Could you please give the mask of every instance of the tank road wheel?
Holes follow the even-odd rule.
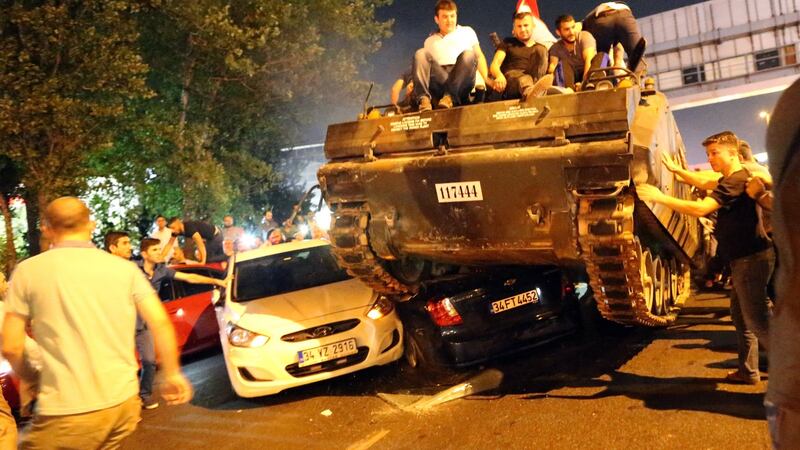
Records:
[[[653,260],[653,270],[652,274],[654,287],[653,302],[651,313],[658,316],[662,314],[664,299],[663,295],[665,284],[664,272],[662,263],[660,257],[655,257]]]
[[[369,243],[368,226],[370,218],[370,214],[368,206],[362,203],[352,203],[350,204],[335,204],[331,205],[333,212],[332,227],[330,231],[331,245],[340,267],[346,269],[348,273],[358,278],[363,282],[377,291],[389,295],[407,294],[414,291],[414,287],[405,284],[393,276],[384,266],[385,262],[376,256],[370,247]]]
[[[415,286],[430,276],[432,265],[429,261],[412,257],[405,257],[397,260],[389,261],[389,270],[394,277],[404,284],[410,286]]]
[[[670,302],[671,298],[670,285],[671,280],[670,275],[669,261],[658,258],[658,264],[660,265],[661,269],[659,273],[659,279],[661,298],[661,303],[657,314],[664,316],[668,315],[670,311]]]
[[[678,298],[680,294],[679,287],[679,274],[677,269],[678,265],[675,260],[671,260],[669,266],[670,291],[670,296],[669,307],[675,306]]]
[[[641,277],[643,290],[642,293],[648,311],[653,311],[655,302],[654,297],[656,291],[654,278],[655,278],[654,264],[650,251],[646,250],[641,255]]]

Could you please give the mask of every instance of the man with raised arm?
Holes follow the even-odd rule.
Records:
[[[750,177],[739,160],[739,140],[734,133],[727,131],[709,137],[703,142],[711,168],[722,175],[712,193],[700,200],[683,200],[662,193],[657,187],[646,184],[636,185],[636,192],[641,200],[662,204],[680,213],[702,217],[717,211],[717,222],[715,233],[718,242],[717,255],[730,264],[732,284],[730,299],[731,316],[736,330],[738,349],[739,369],[728,373],[725,380],[733,383],[756,384],[760,381],[758,350],[760,344],[769,349],[768,326],[771,310],[771,303],[767,296],[766,289],[774,266],[775,256],[771,243],[763,231],[756,203],[746,192],[746,185]]]

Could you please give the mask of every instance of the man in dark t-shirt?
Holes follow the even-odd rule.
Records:
[[[177,217],[173,217],[168,222],[168,226],[172,231],[173,237],[167,246],[169,247],[177,236],[182,236],[193,239],[199,253],[199,263],[202,264],[226,261],[228,257],[224,254],[224,241],[222,233],[212,224],[206,222],[189,220],[185,221]]]
[[[548,59],[546,47],[534,41],[533,34],[534,27],[533,16],[528,12],[516,14],[514,20],[513,37],[507,38],[499,44],[489,70],[495,81],[493,89],[503,95],[505,99],[521,98],[525,100],[543,95],[552,84],[553,76],[547,74]]]
[[[177,272],[163,263],[162,251],[160,240],[153,238],[143,238],[140,247],[141,261],[137,263],[150,282],[154,290],[158,293],[164,281],[176,279],[194,284],[210,284],[225,287],[225,281],[200,275]],[[153,383],[156,371],[155,353],[151,335],[143,320],[137,315],[136,332],[136,341],[142,364],[142,369],[140,379],[140,394],[144,409],[152,409],[160,406],[157,400],[153,395]]]
[[[711,167],[722,175],[715,190],[703,199],[694,201],[678,199],[662,193],[655,186],[644,184],[635,187],[640,200],[664,204],[677,212],[700,217],[717,212],[716,236],[718,243],[717,254],[730,264],[732,285],[731,296],[731,315],[737,334],[739,368],[726,376],[726,382],[757,384],[760,380],[758,361],[758,342],[768,349],[768,324],[771,313],[771,303],[766,294],[766,288],[774,266],[775,255],[770,242],[763,231],[759,218],[760,212],[754,200],[747,195],[746,186],[750,174],[743,168],[738,155],[739,140],[734,133],[727,131],[708,137],[704,142]]]

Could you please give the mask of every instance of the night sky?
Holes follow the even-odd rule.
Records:
[[[424,39],[437,28],[433,20],[435,0],[395,0],[394,4],[378,11],[378,17],[382,20],[391,18],[395,20],[392,37],[384,42],[382,49],[371,58],[372,70],[364,76],[376,82],[376,90],[371,98],[370,104],[389,103],[388,88],[398,75],[408,68],[414,51],[422,46]],[[700,143],[704,137],[725,129],[730,129],[751,142],[755,152],[763,151],[765,123],[757,117],[760,110],[771,110],[779,95],[778,93],[674,112],[686,145],[690,164],[705,162],[705,155]],[[502,36],[509,34],[516,0],[457,0],[459,8],[459,24],[472,26],[478,35],[487,60],[491,61],[493,53],[488,34],[494,30]],[[580,19],[600,2],[596,0],[575,0],[567,1],[541,0],[537,3],[544,22],[552,28],[552,23],[559,14],[568,13]],[[697,0],[643,1],[627,1],[637,18],[697,3]],[[340,120],[353,120],[347,116]]]

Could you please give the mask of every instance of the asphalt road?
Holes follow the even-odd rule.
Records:
[[[210,353],[186,362],[185,367],[197,391],[192,404],[145,411],[138,430],[122,447],[126,449],[283,449],[406,449],[552,448],[645,449],[765,449],[770,447],[762,403],[766,382],[754,387],[723,384],[721,378],[736,365],[735,338],[727,307],[727,298],[721,294],[702,294],[691,299],[675,325],[664,330],[612,329],[595,336],[575,335],[473,370],[497,369],[505,375],[497,389],[432,407],[424,412],[409,412],[377,395],[392,394],[401,402],[435,394],[449,387],[424,382],[399,363],[257,399],[238,399],[231,390],[220,353]]]

